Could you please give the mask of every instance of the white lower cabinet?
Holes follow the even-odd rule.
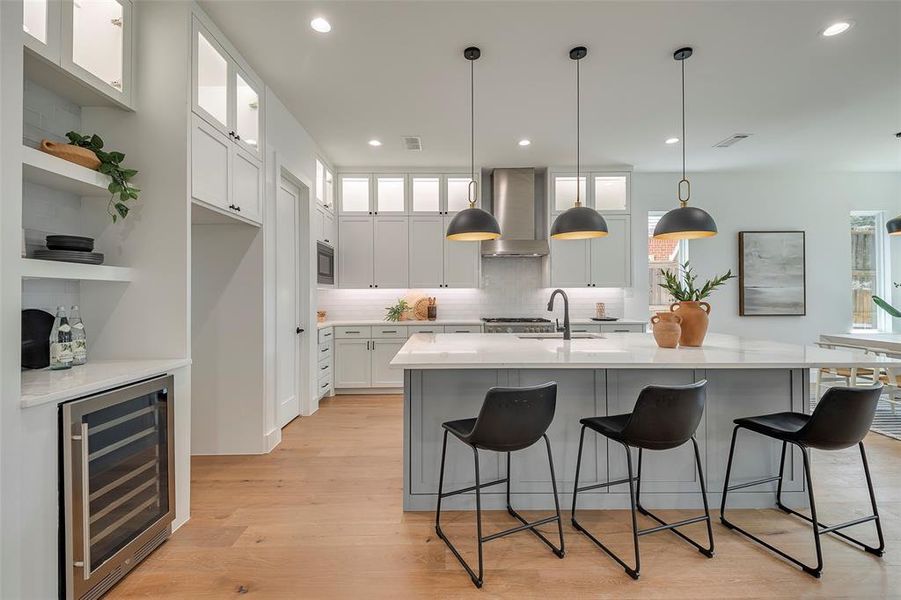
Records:
[[[371,387],[403,387],[403,369],[392,368],[388,365],[407,340],[381,339],[372,339],[371,344]]]
[[[372,371],[371,364],[371,339],[336,339],[334,343],[335,355],[334,371],[335,375],[335,388],[371,388]]]
[[[317,381],[317,398],[321,398],[332,395],[333,391],[333,366],[334,362],[333,355],[333,328],[324,328],[318,330],[318,359],[316,375]]]

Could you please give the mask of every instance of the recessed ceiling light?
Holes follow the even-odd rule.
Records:
[[[372,139],[367,143],[371,146],[376,147],[382,146],[382,142],[376,139]]]
[[[679,138],[677,137],[670,137],[665,140],[666,145],[667,144],[675,144],[679,142]]]
[[[844,21],[840,22],[837,22],[830,25],[821,32],[824,37],[830,37],[838,35],[843,33],[850,29],[853,25],[853,21]]]
[[[310,23],[311,28],[316,31],[322,33],[327,33],[331,31],[331,25],[326,19],[321,17],[318,17],[313,19]]]
[[[524,146],[522,147],[528,146],[532,143],[531,142],[529,139],[521,139],[518,143],[519,146]]]

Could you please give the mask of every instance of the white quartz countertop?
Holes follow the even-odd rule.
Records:
[[[395,325],[406,326],[439,325],[483,325],[481,318],[473,318],[471,319],[438,319],[434,321],[422,320],[391,322],[383,320],[328,320],[317,324],[317,328],[320,329],[337,326]],[[578,319],[572,318],[570,324],[577,325],[609,325],[622,324],[631,325],[646,324],[647,320],[623,319],[618,319],[614,321],[596,321],[589,319]],[[554,318],[550,318],[552,323]]]
[[[667,349],[658,347],[651,334],[631,333],[606,333],[592,339],[524,339],[514,334],[418,334],[411,336],[391,362],[391,367],[409,369],[429,369],[610,368],[631,369],[652,368],[707,369],[832,368],[846,366],[876,367],[887,364],[901,366],[901,362],[848,349],[826,349],[817,347],[743,338],[724,334],[708,334],[703,347]]]
[[[181,368],[191,363],[190,359],[155,359],[151,360],[132,360],[90,361],[86,364],[65,370],[53,371],[46,369],[23,371],[21,377],[21,389],[20,406],[25,408],[47,403],[58,403],[116,387]]]

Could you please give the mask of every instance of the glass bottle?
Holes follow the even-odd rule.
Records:
[[[79,309],[76,304],[71,307],[69,322],[72,329],[71,333],[72,337],[73,365],[76,366],[85,364],[87,360],[87,343],[85,327],[80,315]]]
[[[56,370],[71,368],[73,362],[72,335],[71,327],[64,307],[59,306],[57,312],[50,335],[50,370]]]

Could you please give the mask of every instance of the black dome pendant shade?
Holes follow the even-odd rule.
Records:
[[[470,61],[471,71],[471,178],[468,190],[469,196],[469,207],[456,214],[448,225],[446,239],[457,241],[480,241],[497,239],[501,237],[501,232],[497,220],[488,212],[475,206],[477,195],[477,188],[474,164],[474,61],[480,57],[480,49],[476,47],[467,47],[464,51],[464,57]]]
[[[901,216],[898,216],[887,221],[886,226],[887,231],[890,236],[896,236],[901,235]]]
[[[577,46],[570,51],[570,58],[576,61],[577,87],[577,105],[576,109],[577,125],[577,161],[576,184],[576,198],[575,205],[557,216],[551,228],[550,235],[552,239],[567,240],[576,240],[603,237],[608,235],[608,227],[602,215],[592,208],[582,205],[580,195],[581,186],[580,167],[580,72],[579,61],[587,55],[587,49],[583,46]]]
[[[680,203],[680,207],[669,211],[658,221],[654,231],[653,237],[659,239],[673,239],[680,240],[695,239],[715,236],[717,232],[717,226],[711,215],[701,208],[688,206],[691,190],[690,182],[686,179],[685,162],[685,101],[684,62],[694,53],[691,47],[685,47],[676,51],[673,56],[675,60],[680,61],[682,73],[682,137],[680,141],[682,148],[682,177],[678,185],[678,196]],[[683,199],[683,186],[686,191]]]

